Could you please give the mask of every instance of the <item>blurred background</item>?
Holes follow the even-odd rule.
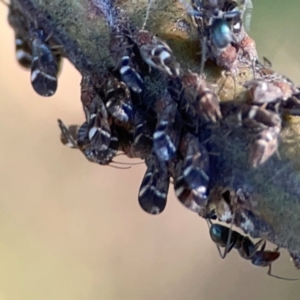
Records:
[[[55,96],[47,99],[38,96],[30,86],[30,74],[19,66],[15,58],[13,32],[6,20],[7,8],[0,4],[0,97],[1,101],[0,122],[1,149],[0,154],[0,300],[53,300],[140,299],[144,300],[219,299],[274,299],[299,299],[300,283],[278,280],[267,276],[265,268],[253,267],[249,261],[242,260],[235,251],[222,261],[210,237],[205,221],[186,209],[176,199],[171,185],[167,208],[162,215],[156,216],[149,215],[141,210],[136,198],[145,168],[142,164],[127,170],[121,170],[89,163],[80,152],[66,148],[60,143],[57,117],[68,123],[82,123],[83,114],[79,99],[79,74],[68,62],[64,62],[58,90]],[[300,4],[299,0],[281,1],[254,1],[254,10],[250,35],[256,40],[260,56],[268,57],[277,71],[285,74],[298,84],[300,83],[300,21],[299,16]],[[282,256],[273,265],[274,274],[300,279],[300,272],[295,269],[286,251],[282,249]]]

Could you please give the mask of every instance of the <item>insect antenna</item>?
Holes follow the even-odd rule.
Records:
[[[107,166],[117,169],[121,169],[125,170],[126,169],[130,169],[131,167],[132,166],[125,167],[121,167],[111,164],[113,163],[117,163],[119,162],[111,161],[112,162],[106,165]]]
[[[131,166],[136,165],[140,165],[145,163],[143,162],[133,163],[129,163],[114,161],[112,160],[113,163],[123,165],[129,165]]]

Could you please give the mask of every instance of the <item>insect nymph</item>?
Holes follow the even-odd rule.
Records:
[[[58,60],[47,43],[47,39],[43,30],[31,29],[30,32],[30,36],[32,43],[32,54],[31,77],[31,83],[33,88],[39,95],[47,97],[52,96],[56,92],[57,88],[57,76],[59,68],[58,67]]]

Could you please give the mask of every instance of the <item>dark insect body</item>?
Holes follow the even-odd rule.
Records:
[[[183,170],[184,179],[187,183],[190,189],[196,190],[201,198],[205,201],[207,199],[210,170],[209,165],[209,155],[205,147],[200,143],[198,139],[191,134],[186,134],[182,139],[182,141],[185,145],[180,148],[184,148],[183,153],[184,153],[183,166],[184,172]]]
[[[209,156],[205,147],[199,142],[198,138],[187,132],[181,139],[179,149],[179,151],[184,160],[177,162],[174,168],[174,187],[177,198],[187,207],[193,211],[200,213],[205,207],[207,203],[209,193],[208,188],[210,176]]]
[[[200,214],[205,207],[206,205],[206,201],[204,201],[203,196],[203,190],[199,191],[195,189],[191,189],[188,183],[185,179],[183,174],[184,170],[184,168],[183,161],[180,161],[175,164],[174,169],[173,180],[174,178],[174,188],[176,196],[183,205],[194,212],[198,213]]]
[[[70,148],[79,149],[89,161],[95,163],[103,165],[108,165],[112,161],[113,157],[117,154],[119,146],[118,138],[115,132],[112,132],[111,140],[108,149],[100,151],[92,148],[88,135],[88,125],[86,121],[82,126],[71,125],[68,129],[61,120],[58,120],[59,125],[61,132],[61,139],[63,144],[70,147]]]
[[[169,93],[167,92],[161,99],[156,102],[156,110],[158,117],[157,124],[153,136],[153,149],[159,159],[163,161],[169,161],[176,153],[179,142],[181,127],[181,121],[177,109],[177,104],[173,100]]]
[[[260,240],[255,244],[246,236],[242,235],[236,231],[234,231],[227,227],[220,224],[212,224],[210,221],[210,236],[214,243],[216,243],[221,258],[225,258],[226,256],[233,248],[237,250],[241,257],[247,260],[250,260],[253,265],[261,267],[268,267],[268,271],[267,273],[269,276],[285,280],[296,281],[299,279],[293,279],[281,277],[276,275],[272,274],[272,263],[280,257],[279,247],[272,251],[270,250],[265,250],[266,244],[266,240]],[[225,248],[224,253],[221,253],[220,247]]]
[[[33,88],[39,95],[47,97],[51,96],[56,92],[57,86],[57,75],[59,70],[60,56],[61,55],[53,53],[53,48],[49,45],[48,40],[43,30],[32,24],[24,17],[19,7],[17,7],[13,2],[9,4],[4,3],[8,6],[9,11],[8,16],[8,21],[15,31],[15,38],[16,56],[18,61],[21,66],[27,69],[31,68],[31,83]]]
[[[145,161],[147,169],[140,187],[138,198],[139,199],[139,203],[143,210],[151,214],[159,214],[165,209],[166,205],[169,186],[170,177],[165,163],[161,162],[155,155],[150,155]]]
[[[87,122],[88,138],[90,142],[93,149],[101,152],[107,150],[110,144],[111,140],[111,128],[109,123],[107,111],[104,103],[98,94],[96,95],[89,109],[86,109]]]
[[[135,57],[134,53],[132,49],[133,45],[128,36],[129,33],[127,29],[122,26],[118,26],[113,30],[111,31],[109,48],[113,58],[120,73],[122,79],[130,89],[136,93],[141,93],[144,88],[144,83],[142,78],[136,69],[137,66],[135,61]]]
[[[17,59],[19,64],[23,67],[27,69],[30,69],[32,64],[32,51],[30,43],[22,38],[20,35],[19,37],[17,33],[15,36],[16,56]]]
[[[121,122],[128,122],[132,119],[133,115],[133,111],[130,93],[126,85],[115,77],[111,76],[105,84],[104,89],[107,111],[111,114],[112,118],[113,117]]]
[[[144,159],[152,152],[153,146],[153,129],[151,125],[147,121],[144,115],[137,111],[134,115],[134,119],[133,122],[134,126],[133,135],[133,142],[131,146],[131,151],[134,157],[138,157],[142,159]]]
[[[39,95],[47,97],[54,95],[57,89],[57,76],[59,68],[58,67],[58,61],[56,57],[53,53],[50,47],[47,43],[47,38],[43,30],[31,29],[30,34],[32,45],[32,54],[31,77],[31,83],[34,89]]]

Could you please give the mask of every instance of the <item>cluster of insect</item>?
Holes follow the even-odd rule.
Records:
[[[235,214],[243,215],[243,210],[237,207],[242,200],[242,193],[223,192],[219,198],[213,197],[211,191],[214,184],[211,179],[213,168],[211,161],[213,156],[207,143],[212,126],[227,126],[231,131],[238,127],[246,127],[252,137],[252,141],[249,147],[249,167],[258,168],[276,153],[282,124],[282,114],[299,115],[300,92],[288,78],[274,72],[268,63],[259,63],[254,40],[247,34],[245,29],[250,23],[249,10],[253,9],[251,1],[219,0],[204,0],[180,1],[185,7],[187,14],[198,33],[202,49],[202,63],[199,73],[183,70],[168,44],[149,31],[145,30],[146,21],[141,30],[132,25],[123,11],[117,7],[109,0],[94,0],[93,3],[102,11],[110,29],[110,42],[108,46],[114,65],[99,77],[89,73],[83,75],[81,83],[81,100],[85,116],[84,124],[67,126],[59,119],[62,143],[80,151],[90,161],[101,165],[116,164],[113,160],[119,151],[131,158],[139,158],[145,160],[147,168],[139,190],[138,200],[142,209],[151,214],[159,214],[165,210],[171,177],[177,199],[189,209],[207,219],[212,240],[217,244],[222,259],[233,249],[236,249],[242,257],[249,260],[256,266],[269,266],[268,275],[282,278],[271,274],[271,265],[280,255],[278,247],[275,251],[265,250],[266,240],[261,240],[255,244],[247,237],[223,225],[211,223],[214,218],[235,225]],[[51,40],[51,36],[35,25],[28,22],[19,10],[10,5],[8,19],[15,32],[16,50],[17,58],[21,65],[31,69],[31,82],[35,91],[42,96],[52,96],[57,88],[57,77],[62,49]],[[204,64],[207,59],[214,61],[223,71],[225,76],[236,78],[242,68],[250,68],[253,73],[253,79],[245,83],[244,88],[248,94],[247,101],[242,103],[234,100],[230,102],[221,102],[217,93],[207,81],[204,72]],[[156,94],[152,90],[153,85],[157,85]],[[224,247],[225,251],[221,254],[220,247]],[[151,2],[147,11],[148,17]]]

